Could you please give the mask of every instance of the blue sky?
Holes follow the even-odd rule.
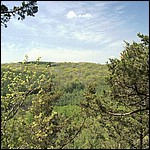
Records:
[[[23,61],[27,54],[30,60],[35,60],[39,57],[41,57],[41,61],[66,62],[91,62],[105,64],[108,60],[108,58],[114,57],[119,58],[121,53],[125,46],[124,40],[128,42],[139,41],[137,35],[139,32],[143,34],[149,35],[149,1],[38,1],[39,12],[33,17],[26,17],[26,19],[22,21],[18,21],[17,18],[12,18],[8,23],[8,28],[1,27],[1,62],[5,63]],[[1,1],[9,7],[20,4],[22,2],[12,1]]]

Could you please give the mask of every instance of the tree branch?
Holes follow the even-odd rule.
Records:
[[[75,139],[75,138],[80,132],[83,127],[84,123],[86,118],[83,119],[85,120],[83,120],[81,125],[79,129],[73,137],[69,140],[67,141],[69,142],[67,142],[60,147],[59,149],[62,149],[68,144]]]
[[[125,113],[118,113],[108,112],[109,115],[118,116],[125,116],[133,114],[139,112],[149,110],[148,108],[143,108],[145,109],[139,109],[131,112]]]
[[[21,96],[24,96],[22,101],[18,104],[14,105],[7,116],[7,118],[3,121],[7,121],[14,117],[15,115],[18,111],[20,107],[21,107],[28,95],[33,94],[35,92],[39,91],[39,89],[38,88],[34,88],[33,90],[28,91]],[[11,97],[12,100],[14,97]],[[15,97],[16,97],[16,96],[15,95]]]

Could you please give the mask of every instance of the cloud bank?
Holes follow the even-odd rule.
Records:
[[[52,48],[44,48],[46,49],[35,48],[31,49],[27,54],[29,56],[29,60],[35,60],[39,57],[41,57],[41,60],[56,62],[93,62],[97,63],[101,61],[99,60],[103,60],[103,63],[105,63],[105,54],[102,53],[102,51],[87,50],[73,49],[63,49],[62,47],[58,47],[54,49]]]

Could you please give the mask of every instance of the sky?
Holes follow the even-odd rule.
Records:
[[[8,27],[7,28],[1,27],[1,63],[7,63],[23,61],[26,55],[28,55],[28,60],[33,61],[37,60],[37,58],[41,57],[40,61],[61,62],[88,62],[104,64],[111,58],[120,58],[120,53],[125,49],[125,45],[124,40],[131,43],[134,41],[139,42],[139,38],[137,37],[137,33],[141,33],[145,35],[149,35],[149,1],[38,1],[38,13],[35,14],[35,17],[28,17],[24,20],[17,20],[17,18],[13,18],[7,23]],[[16,1],[2,1],[3,4],[6,4],[10,9],[14,6],[18,6],[22,2]]]

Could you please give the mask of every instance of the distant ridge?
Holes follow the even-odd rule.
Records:
[[[38,64],[42,64],[46,65],[55,66],[59,64],[57,62],[53,62],[43,61],[39,61]],[[25,62],[25,64],[36,64],[38,62],[36,61],[29,61]],[[24,63],[22,62],[17,62],[20,63]]]

